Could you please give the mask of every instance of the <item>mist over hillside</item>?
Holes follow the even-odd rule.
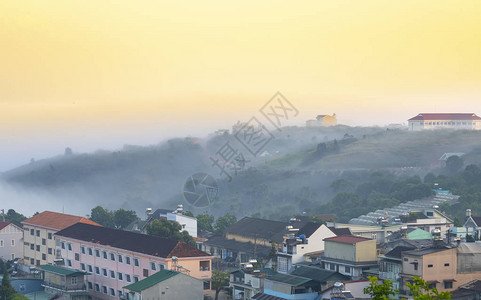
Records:
[[[0,197],[12,206],[24,205],[18,209],[28,214],[46,209],[86,215],[93,206],[100,205],[113,209],[121,208],[132,209],[141,214],[147,207],[174,207],[180,202],[195,213],[206,212],[218,215],[228,212],[234,213],[240,217],[255,214],[274,219],[280,218],[282,214],[303,213],[331,200],[336,195],[329,185],[337,179],[363,177],[368,171],[383,169],[400,176],[424,175],[429,172],[438,173],[443,169],[439,157],[446,152],[463,152],[465,164],[479,164],[481,160],[481,133],[473,131],[452,131],[448,130],[416,132],[375,127],[358,127],[337,126],[325,128],[312,128],[290,127],[272,133],[274,137],[256,158],[250,154],[233,135],[227,132],[212,135],[205,139],[191,138],[180,138],[149,146],[135,146],[127,145],[116,151],[104,150],[86,154],[75,152],[33,162],[1,174]],[[218,200],[210,208],[195,208],[188,205],[181,194],[185,181],[191,174],[205,172],[216,177],[220,188]],[[246,158],[245,167],[235,170],[229,166],[226,170],[233,176],[231,182],[213,164],[211,160],[227,142]]]

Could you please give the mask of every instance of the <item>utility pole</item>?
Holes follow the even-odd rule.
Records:
[[[5,222],[5,214],[4,209],[1,209],[3,222]]]

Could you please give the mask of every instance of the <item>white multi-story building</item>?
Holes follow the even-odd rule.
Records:
[[[23,230],[18,226],[12,223],[0,221],[0,259],[5,261],[12,260],[16,258],[23,258]]]
[[[414,131],[438,129],[444,128],[449,129],[479,130],[481,130],[481,118],[473,113],[421,113],[416,116],[408,120],[409,124],[409,130]]]

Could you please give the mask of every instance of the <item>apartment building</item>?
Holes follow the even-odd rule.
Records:
[[[0,259],[5,261],[12,260],[16,258],[23,258],[23,230],[18,226],[12,223],[0,221]]]
[[[125,296],[124,287],[144,279],[164,269],[180,272],[204,281],[204,288],[209,290],[211,276],[212,256],[200,250],[185,243],[149,235],[81,223],[77,223],[56,233],[55,238],[59,252],[67,267],[87,272],[87,287],[92,297],[100,299],[112,299]]]
[[[71,215],[48,211],[44,211],[22,222],[24,231],[23,252],[24,264],[32,266],[38,266],[48,264],[53,264],[56,257],[55,248],[55,243],[53,235],[57,232],[74,224],[79,223],[91,224],[99,227],[100,225],[86,218],[78,216]]]

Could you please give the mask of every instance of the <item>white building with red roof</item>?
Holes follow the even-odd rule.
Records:
[[[23,232],[21,228],[13,223],[5,222],[0,221],[0,259],[5,261],[12,260],[16,258],[23,258]]]
[[[409,124],[409,130],[414,131],[426,130],[433,129],[440,129],[444,128],[449,129],[480,130],[481,130],[481,118],[473,113],[421,113],[416,116],[408,120]]]
[[[82,223],[100,226],[102,226],[84,217],[71,215],[48,211],[44,211],[22,222],[24,233],[24,264],[37,266],[47,264],[53,264],[56,257],[55,248],[56,246],[53,234],[59,231],[77,223]]]

